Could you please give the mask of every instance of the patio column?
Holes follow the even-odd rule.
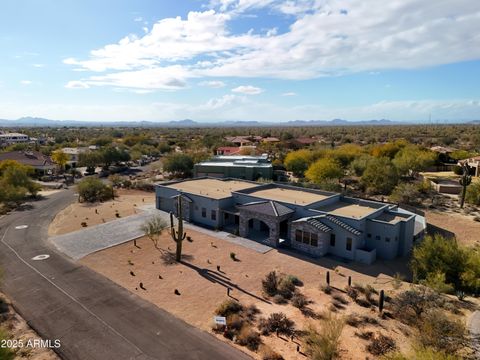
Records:
[[[248,220],[243,216],[239,216],[239,236],[244,237],[246,237],[248,234]]]

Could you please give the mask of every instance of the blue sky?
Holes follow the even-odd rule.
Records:
[[[24,116],[86,120],[143,120],[164,121],[190,118],[199,121],[248,120],[277,121],[342,118],[352,120],[388,118],[393,120],[426,121],[431,114],[432,120],[480,120],[480,39],[478,35],[480,20],[480,6],[476,0],[438,0],[434,2],[419,0],[202,0],[183,1],[133,0],[3,0],[0,5],[0,118],[14,119]]]

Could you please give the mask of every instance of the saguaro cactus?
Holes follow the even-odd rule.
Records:
[[[381,313],[383,312],[385,296],[384,295],[384,290],[381,290],[379,296],[379,312]]]
[[[468,185],[470,185],[472,180],[472,176],[470,174],[470,167],[465,163],[463,164],[462,165],[462,169],[463,171],[462,176],[459,181],[460,185],[462,185],[462,193],[460,201],[460,207],[463,208],[465,200],[466,192]]]
[[[171,234],[172,239],[176,242],[176,261],[179,262],[181,261],[182,249],[182,243],[186,236],[186,234],[183,230],[183,219],[182,198],[180,194],[177,198],[177,228],[175,228],[174,223],[174,216],[172,212],[170,212]]]
[[[328,270],[326,273],[326,282],[329,287],[330,285],[330,273]]]

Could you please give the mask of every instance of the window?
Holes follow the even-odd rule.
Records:
[[[311,233],[311,235],[310,242],[311,246],[316,247],[318,247],[318,235],[313,233]]]
[[[385,237],[385,240],[386,242],[390,242],[390,238],[389,237]]]
[[[295,233],[295,238],[297,242],[302,242],[302,231],[298,229],[297,229]]]
[[[330,246],[335,247],[335,243],[336,237],[335,239],[335,234],[332,233],[330,236]]]
[[[367,235],[368,238],[371,238],[372,236],[371,232],[370,234],[369,232]]]
[[[308,232],[303,232],[303,243],[309,245],[310,243],[310,233]]]
[[[211,220],[216,220],[216,212],[215,210],[211,210]]]
[[[206,216],[206,208],[202,208],[202,217],[205,218]]]
[[[351,251],[352,247],[352,240],[351,238],[347,238],[346,245],[346,249],[347,251]]]
[[[379,240],[377,241],[381,240],[381,237],[379,235],[376,235],[376,240]]]

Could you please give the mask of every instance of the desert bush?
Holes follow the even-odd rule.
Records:
[[[280,334],[289,335],[293,334],[294,330],[294,322],[287,317],[284,313],[272,313],[267,319],[263,318],[259,320],[259,329],[263,335],[269,335],[270,333],[274,333],[278,332]]]
[[[234,331],[239,331],[243,326],[245,322],[245,320],[238,314],[232,314],[227,317],[227,322],[228,328]]]
[[[367,300],[362,298],[358,298],[356,301],[356,305],[357,304],[362,307],[369,308],[372,306],[371,302]]]
[[[230,257],[233,261],[237,261],[236,254],[234,252],[230,252]]]
[[[427,309],[437,307],[439,304],[439,295],[424,287],[416,289],[407,290],[399,294],[393,299],[392,308],[393,315],[401,321],[408,324],[415,324],[417,321]]]
[[[363,331],[361,332],[355,332],[355,335],[360,338],[364,340],[368,340],[372,339],[374,335],[372,331]]]
[[[229,299],[223,302],[219,305],[215,311],[217,315],[226,317],[231,315],[240,313],[243,309],[243,307],[239,302]]]
[[[11,360],[15,359],[15,354],[11,349],[6,347],[0,346],[0,359],[5,360]],[[1,328],[0,329],[0,342],[1,342],[8,339],[8,336],[6,332]]]
[[[356,301],[358,297],[359,294],[357,289],[356,288],[351,286],[347,286],[346,288],[346,292],[347,296],[348,296],[354,301]]]
[[[272,301],[276,304],[284,304],[288,303],[287,299],[285,299],[285,297],[280,294],[277,294],[273,296]]]
[[[344,305],[348,304],[348,300],[343,297],[343,296],[339,294],[336,294],[332,296],[333,299]]]
[[[331,294],[332,290],[332,288],[328,285],[323,285],[320,287],[322,291],[326,294]]]
[[[370,343],[368,344],[366,348],[368,352],[374,355],[378,356],[383,355],[389,352],[394,350],[396,347],[395,341],[391,338],[382,334],[378,334],[380,335],[374,337],[370,339]]]
[[[295,290],[295,285],[293,282],[292,278],[286,277],[282,277],[279,282],[277,292],[284,297],[284,298],[289,299],[292,297],[293,293]]]
[[[79,198],[83,201],[89,202],[91,203],[95,202],[108,200],[113,198],[113,190],[111,186],[105,185],[101,180],[92,177],[88,177],[80,181],[78,185],[78,190]]]
[[[419,360],[462,360],[462,357],[452,354],[448,354],[444,352],[435,350],[431,348],[417,347],[405,355],[399,352],[391,352],[383,356],[381,360],[412,360],[410,359]]]
[[[305,295],[297,291],[298,292],[295,292],[291,300],[292,305],[300,309],[303,309],[309,302]]]
[[[240,331],[236,338],[236,343],[242,346],[246,346],[249,350],[256,351],[261,343],[260,334],[256,331],[250,326],[244,326]]]
[[[447,353],[455,353],[468,344],[467,332],[465,326],[461,321],[450,318],[443,311],[433,309],[426,312],[419,326],[419,341],[423,346],[432,348],[439,351],[444,351]]]
[[[285,277],[286,281],[296,286],[303,286],[303,283],[297,276],[293,275],[286,275]]]
[[[258,314],[260,313],[260,311],[256,306],[255,304],[252,304],[245,307],[244,308],[241,314],[246,319],[253,322]]]
[[[283,360],[284,358],[279,354],[266,345],[261,345],[259,351],[261,355],[261,359],[264,360]]]
[[[306,351],[310,358],[314,360],[332,360],[338,358],[339,346],[339,341],[344,325],[343,320],[330,314],[327,318],[321,321],[320,326],[321,327],[320,331],[311,324],[307,328],[305,331],[304,341],[306,346]]]
[[[265,279],[262,280],[262,287],[265,294],[269,296],[273,296],[277,294],[278,284],[278,279],[277,275],[275,271],[272,271],[266,275]]]

